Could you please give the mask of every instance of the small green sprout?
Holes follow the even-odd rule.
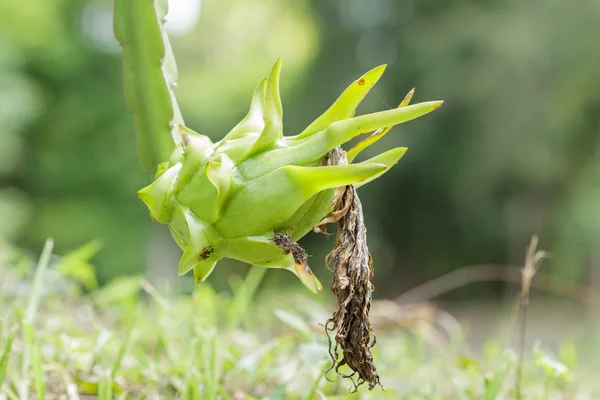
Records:
[[[354,117],[356,107],[383,74],[385,66],[374,68],[351,84],[327,111],[296,136],[283,136],[282,109],[279,88],[281,61],[277,60],[268,78],[262,79],[255,90],[248,115],[220,141],[214,143],[207,137],[179,124],[181,143],[175,148],[168,162],[160,163],[153,183],[138,192],[139,197],[149,207],[152,218],[161,223],[168,224],[173,237],[184,252],[177,271],[181,276],[193,270],[196,282],[204,282],[221,258],[231,258],[261,267],[286,269],[297,275],[305,286],[315,294],[323,287],[307,266],[305,251],[296,243],[332,211],[335,189],[349,185],[359,187],[386,173],[404,154],[407,148],[399,147],[359,163],[351,163],[361,151],[381,138],[392,126],[417,118],[438,108],[443,102],[437,101],[409,105],[412,91],[398,108]],[[358,136],[372,131],[376,131],[347,153],[348,164],[324,165],[324,160],[330,151]]]

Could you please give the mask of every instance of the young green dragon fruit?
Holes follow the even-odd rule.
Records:
[[[317,294],[322,287],[308,267],[304,250],[295,243],[332,211],[335,189],[349,185],[361,186],[385,173],[402,157],[407,148],[396,148],[360,163],[351,163],[358,153],[376,141],[393,126],[416,118],[430,112],[441,105],[441,101],[429,102],[408,106],[412,91],[396,109],[353,117],[356,107],[382,75],[385,66],[376,67],[350,85],[327,111],[296,136],[283,136],[282,109],[279,88],[280,63],[278,59],[268,78],[264,78],[256,87],[248,115],[220,141],[213,144],[210,139],[183,126],[179,126],[182,140],[166,163],[160,164],[153,183],[137,193],[149,209],[154,220],[168,225],[175,240],[184,252],[177,271],[181,276],[193,269],[196,282],[204,281],[221,258],[231,258],[262,267],[287,269],[296,274],[308,289]],[[349,151],[345,160],[334,165],[324,165],[330,151],[358,136],[372,131],[376,131]]]

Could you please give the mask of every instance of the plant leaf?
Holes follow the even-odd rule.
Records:
[[[17,332],[16,328],[12,329],[7,338],[2,352],[2,356],[0,358],[0,388],[2,387],[5,376],[10,358],[10,356],[12,349],[12,344]]]

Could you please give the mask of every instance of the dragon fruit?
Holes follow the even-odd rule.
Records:
[[[159,165],[153,183],[138,192],[140,199],[147,205],[154,220],[169,225],[171,234],[183,252],[178,268],[179,276],[193,270],[196,282],[205,281],[221,258],[230,258],[261,267],[286,269],[297,275],[305,286],[316,295],[323,287],[307,266],[305,251],[296,243],[332,211],[336,188],[352,184],[357,188],[384,174],[404,155],[406,148],[396,148],[359,163],[351,163],[359,153],[386,133],[390,127],[419,117],[432,111],[443,103],[438,101],[409,105],[412,90],[398,108],[354,117],[355,108],[384,73],[385,66],[374,68],[351,84],[327,111],[296,136],[283,136],[282,109],[279,88],[281,61],[277,60],[268,78],[262,79],[255,90],[247,116],[221,140],[215,143],[208,138],[182,125],[178,126],[182,140],[172,153],[169,160]],[[376,131],[353,148],[335,165],[328,165],[327,158],[330,151],[358,136]]]

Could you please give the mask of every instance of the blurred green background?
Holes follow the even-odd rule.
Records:
[[[412,87],[417,87],[415,101],[446,100],[437,112],[397,128],[363,157],[397,146],[409,146],[409,153],[386,175],[361,191],[375,267],[378,296],[394,296],[429,279],[463,266],[485,263],[521,263],[531,234],[539,233],[543,247],[554,255],[546,271],[572,281],[600,283],[600,45],[600,0],[579,0],[575,6],[563,0],[402,0],[227,0],[172,0],[168,26],[179,68],[178,99],[188,126],[217,140],[245,115],[253,88],[278,56],[283,58],[282,92],[287,135],[296,134],[331,104],[349,83],[374,66],[387,63],[387,72],[357,112],[362,113],[394,107]],[[107,0],[0,0],[0,240],[38,252],[46,236],[55,238],[58,253],[65,253],[97,238],[105,245],[94,260],[101,283],[117,275],[147,271],[156,278],[175,279],[178,254],[166,227],[152,222],[135,192],[149,181],[137,161],[133,121],[122,94],[120,50],[112,35],[112,3]],[[334,242],[313,234],[301,241],[312,256],[309,262],[327,287],[329,279],[322,259]],[[276,271],[269,274],[271,284],[300,286],[291,275]],[[243,271],[243,267],[230,262],[210,277],[218,285],[232,269]],[[470,287],[457,294],[491,293],[488,286]]]

